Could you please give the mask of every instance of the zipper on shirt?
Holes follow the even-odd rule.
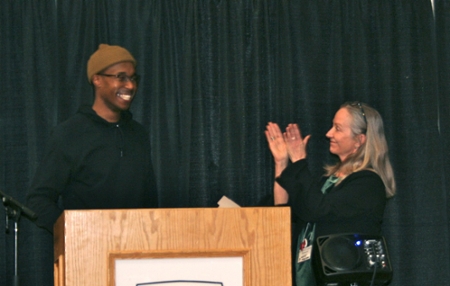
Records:
[[[119,124],[116,124],[115,126],[117,129],[119,133],[119,137],[120,137],[118,141],[120,154],[120,157],[123,157],[124,155],[124,140],[123,135],[124,137],[123,131],[121,129]],[[117,140],[116,141],[117,143]]]

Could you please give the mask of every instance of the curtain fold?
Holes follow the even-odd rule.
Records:
[[[442,173],[445,179],[441,183],[441,201],[444,211],[440,220],[442,224],[442,240],[448,244],[450,237],[450,147],[450,114],[450,26],[450,0],[436,0],[435,4],[436,34],[435,32],[437,66],[438,80],[438,88],[439,102],[438,106],[440,142],[439,150],[442,155],[441,159],[444,166]],[[442,249],[441,258],[449,265],[450,263],[450,247]]]
[[[37,163],[40,159],[40,150],[45,143],[52,125],[56,122],[57,102],[54,95],[57,95],[58,70],[56,26],[56,13],[54,1],[7,1],[1,4],[0,12],[3,22],[0,26],[0,61],[2,65],[0,73],[1,98],[0,111],[1,148],[0,152],[1,170],[0,189],[20,202],[24,202],[30,179],[34,173]],[[51,249],[52,240],[45,236],[39,236],[39,232],[27,219],[21,219],[19,225],[19,248],[18,259],[19,277],[25,277],[22,283],[34,284],[34,281],[40,281],[47,285],[52,281],[51,273],[53,259]],[[14,266],[15,262],[14,249],[14,222],[9,220],[9,234],[5,232],[6,215],[2,209],[0,224],[0,285],[13,285]],[[27,280],[28,273],[34,271],[33,280]]]
[[[218,0],[118,1],[114,0],[78,1],[7,1],[0,8],[3,23],[0,27],[1,72],[0,139],[0,189],[23,202],[51,129],[75,113],[79,105],[92,103],[93,91],[87,82],[86,62],[100,43],[125,46],[138,60],[137,72],[142,78],[131,112],[150,132],[154,166],[158,183],[161,207],[214,207],[223,194],[245,207],[259,205],[272,191],[274,170],[264,133],[267,122],[278,122],[283,129],[290,122],[298,123],[304,135],[312,134],[308,149],[309,164],[315,174],[320,175],[324,164],[331,160],[325,135],[338,108],[345,101],[361,100],[375,107],[382,115],[398,186],[398,195],[389,201],[383,226],[394,270],[392,285],[445,285],[450,279],[449,206],[450,137],[449,60],[450,0],[435,0],[435,19],[429,0],[315,0]],[[23,218],[20,223],[19,273],[22,285],[52,285],[52,237]],[[12,285],[13,265],[13,236],[0,231],[0,284]],[[5,228],[5,220],[0,218],[0,228]]]

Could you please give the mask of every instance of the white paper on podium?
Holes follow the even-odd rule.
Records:
[[[228,197],[224,196],[218,201],[219,208],[239,208],[240,206],[230,199]]]

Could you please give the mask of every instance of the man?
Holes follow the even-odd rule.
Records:
[[[38,168],[27,197],[27,206],[38,214],[36,224],[52,232],[54,224],[64,209],[103,209],[126,208],[156,208],[158,203],[155,179],[150,156],[151,152],[149,137],[143,126],[134,120],[129,110],[137,89],[138,77],[135,73],[136,61],[129,51],[119,46],[100,44],[98,50],[91,55],[87,65],[88,80],[93,86],[95,94],[93,106],[82,106],[75,115],[55,128],[50,139],[42,161]]]

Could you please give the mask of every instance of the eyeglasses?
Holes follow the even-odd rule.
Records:
[[[365,113],[365,112],[361,103],[362,102],[355,102],[357,103],[352,103],[351,106],[358,106],[360,110],[362,116],[363,116],[365,124],[366,124],[366,129],[367,131],[368,122],[367,124],[367,119]]]
[[[138,84],[140,79],[140,76],[136,74],[132,75],[133,76],[128,76],[124,73],[120,73],[115,75],[113,74],[108,74],[100,73],[97,75],[109,77],[113,77],[121,83],[125,83],[129,81],[134,84]]]

